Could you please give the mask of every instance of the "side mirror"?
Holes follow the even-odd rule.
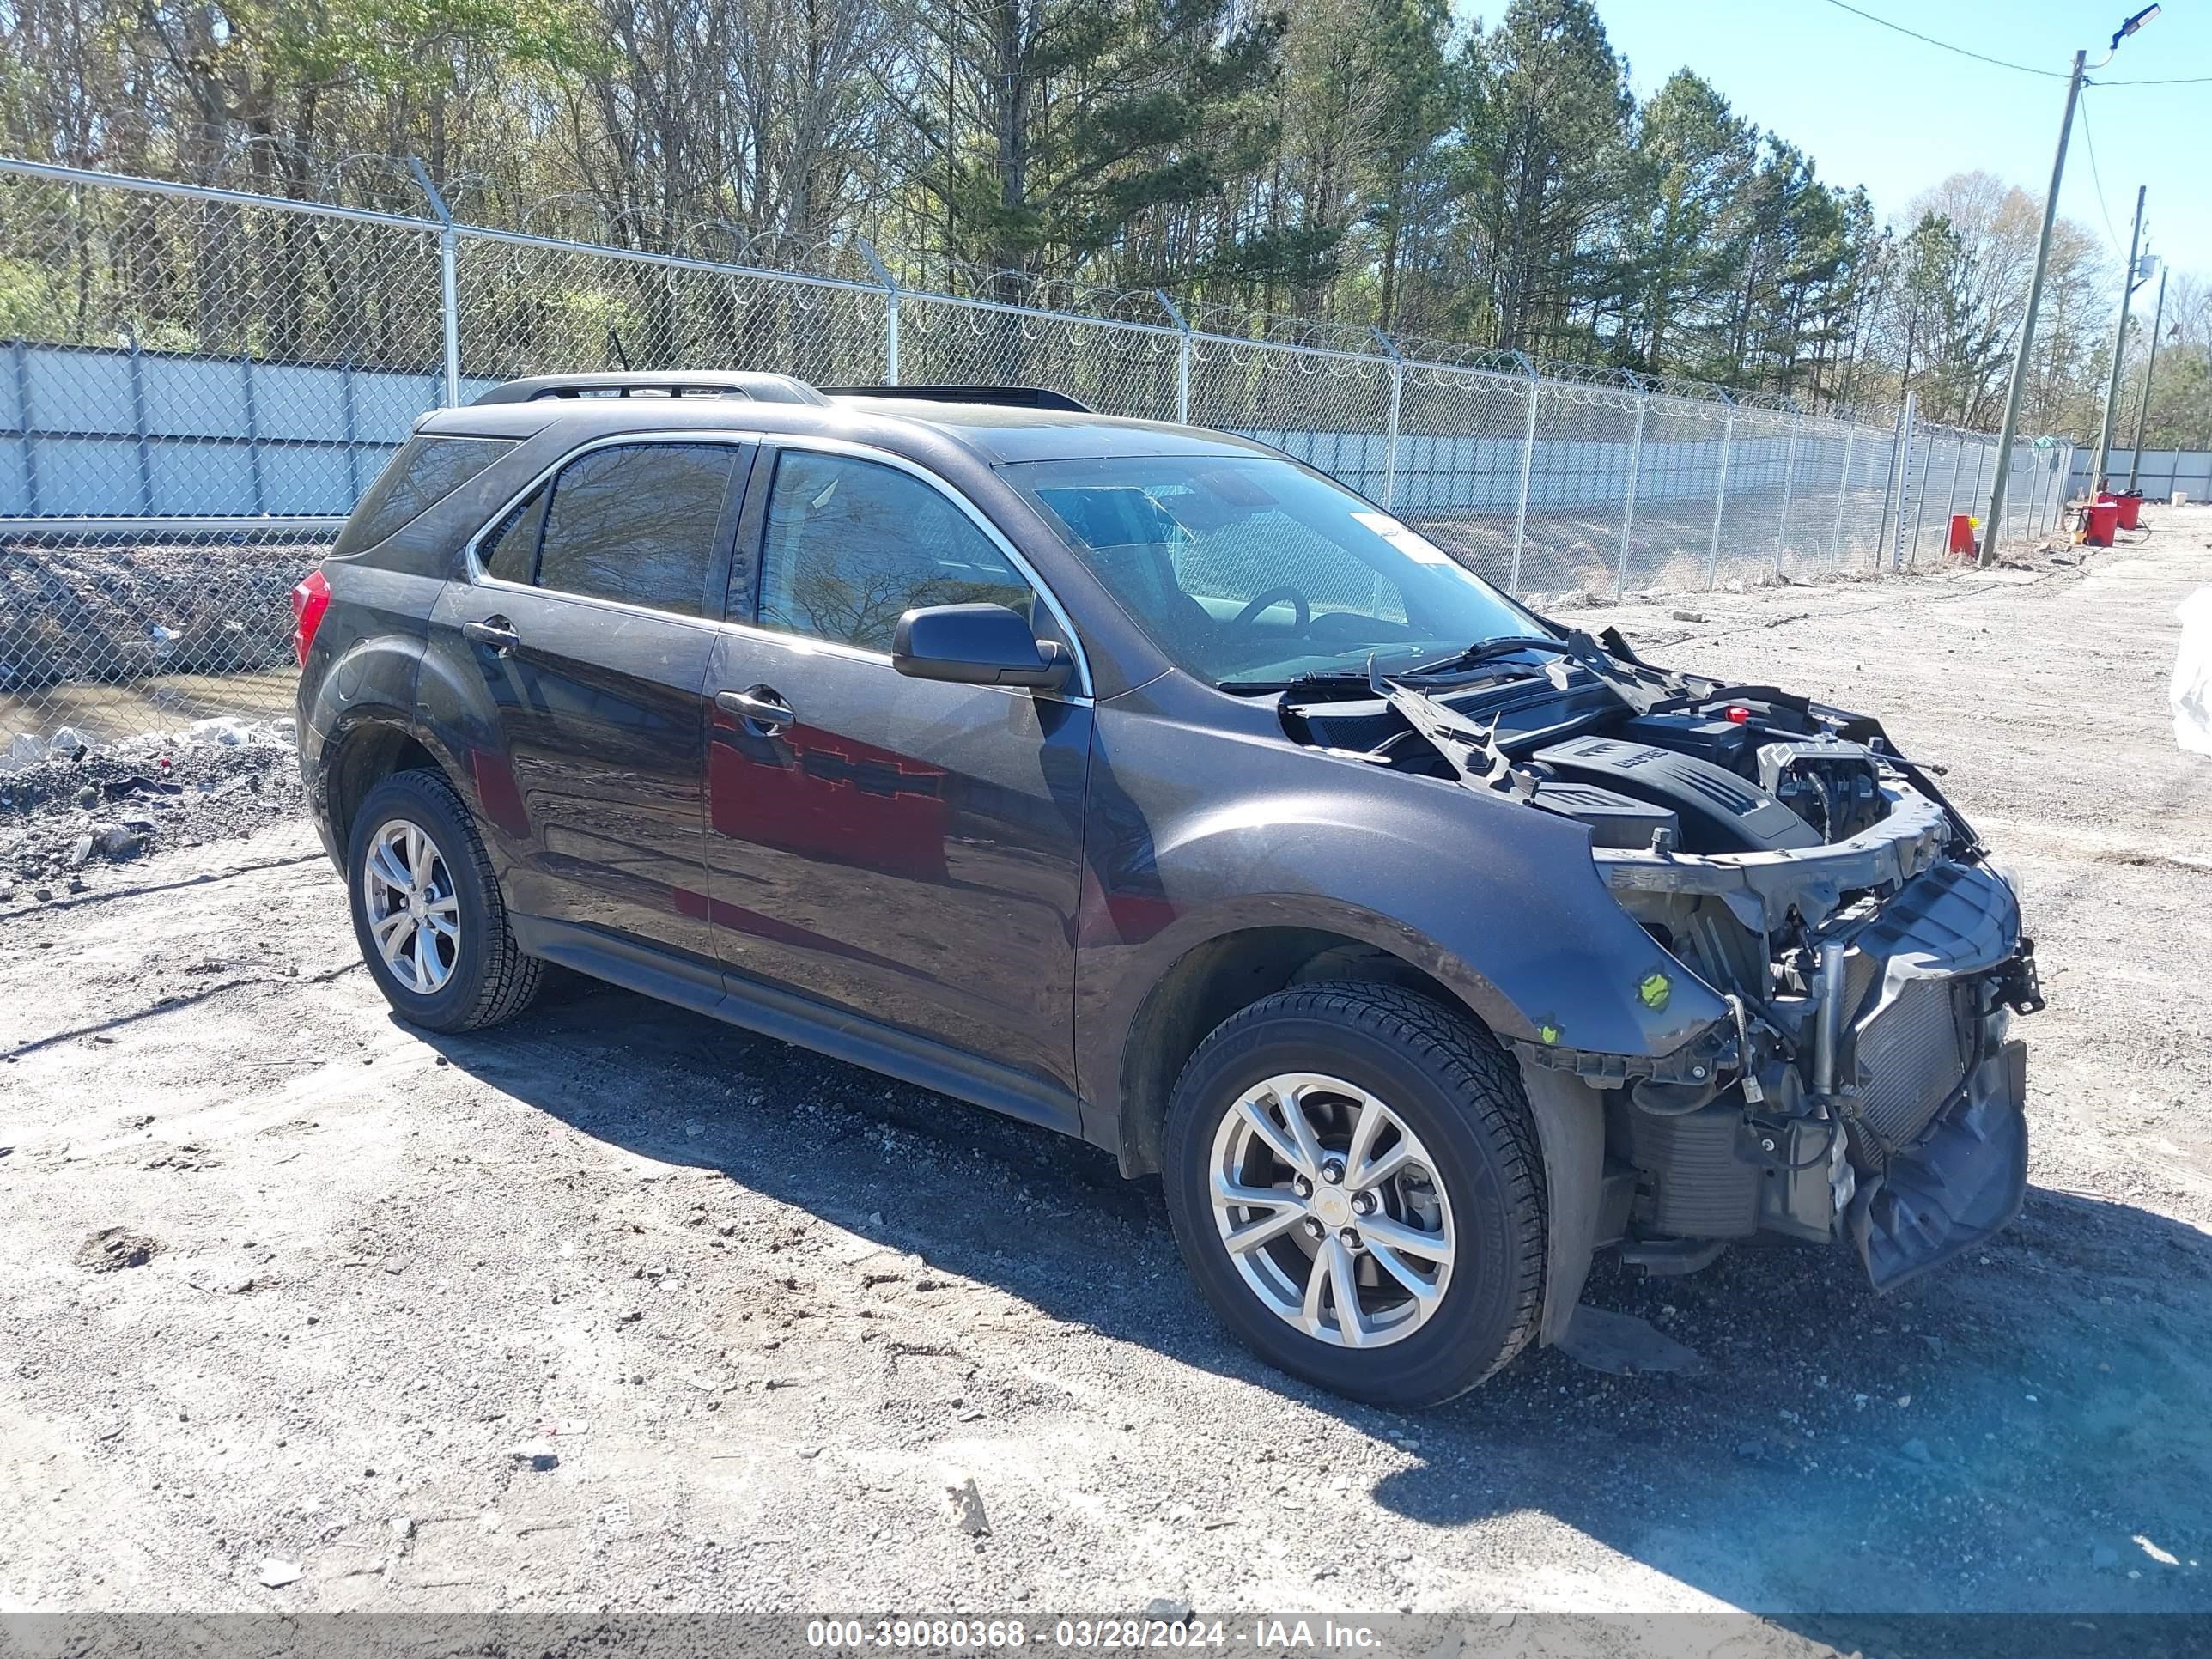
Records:
[[[1030,623],[1006,606],[992,604],[959,604],[912,609],[903,614],[896,626],[891,646],[896,672],[913,678],[952,683],[1055,690],[1066,683],[1073,667],[1068,652],[1055,641],[1037,639]]]

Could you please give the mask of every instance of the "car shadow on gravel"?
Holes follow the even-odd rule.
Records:
[[[570,980],[523,1018],[489,1034],[430,1041],[456,1066],[601,1141],[647,1159],[722,1172],[733,1182],[1125,1344],[1281,1396],[1405,1454],[1370,1492],[1377,1506],[1437,1534],[1536,1510],[1725,1603],[1776,1614],[1843,1611],[2204,1611],[2212,1601],[2202,1562],[2212,1553],[2212,1243],[2194,1228],[2129,1206],[2034,1188],[2021,1220],[1990,1246],[1889,1297],[1876,1297],[1846,1249],[1741,1249],[1688,1279],[1654,1279],[1601,1264],[1584,1299],[1651,1322],[1705,1358],[1703,1373],[1605,1376],[1549,1350],[1528,1353],[1479,1390],[1430,1413],[1397,1413],[1353,1404],[1295,1382],[1257,1363],[1213,1322],[1180,1267],[1156,1182],[1127,1182],[1096,1148],[626,993]]]

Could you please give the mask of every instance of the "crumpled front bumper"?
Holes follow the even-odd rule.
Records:
[[[1808,1238],[1839,1233],[1853,1241],[1875,1289],[1891,1290],[1990,1238],[2019,1212],[2026,1180],[2025,1048],[2006,1039],[2008,1016],[2041,1007],[2033,952],[2011,883],[1979,857],[1954,858],[1940,845],[1934,802],[1900,785],[1893,818],[1848,843],[1772,854],[1688,859],[1646,854],[1600,863],[1630,910],[1682,938],[1713,923],[1692,907],[1717,899],[1746,930],[1752,956],[1784,915],[1803,918],[1802,948],[1820,963],[1801,991],[1747,1001],[1749,1030],[1717,1057],[1697,1044],[1625,1074],[1632,1161],[1657,1177],[1644,1223],[1659,1237],[1740,1237],[1754,1230]],[[1737,1063],[1737,1052],[1753,1058],[1743,1081],[1700,1108],[1692,1085]],[[1602,1081],[1609,1077],[1590,1057],[1550,1053],[1542,1062]],[[1815,1160],[1798,1141],[1825,1123],[1832,1157]],[[1694,1154],[1692,1133],[1703,1128],[1706,1152]],[[1680,1101],[1683,1115],[1650,1122]],[[1755,1133],[1729,1135],[1738,1116]]]
[[[1846,1225],[1876,1291],[1889,1291],[1987,1240],[2014,1219],[2024,1200],[2027,1161],[2025,1044],[2009,1040],[1973,1068],[1955,1095],[1914,1144],[1891,1154],[1881,1173],[1862,1179],[1847,1212]]]

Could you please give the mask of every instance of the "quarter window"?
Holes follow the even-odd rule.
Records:
[[[510,511],[479,546],[478,558],[487,574],[501,580],[525,585],[533,581],[538,537],[550,490],[550,485],[542,485]]]
[[[769,504],[763,545],[760,622],[769,627],[888,653],[896,621],[909,608],[957,603],[996,603],[1030,618],[1034,595],[1028,583],[992,540],[939,491],[895,467],[844,456],[791,450],[780,456]]]
[[[376,544],[487,469],[514,447],[515,440],[416,434],[400,448],[358,504],[335,551],[343,554]]]
[[[564,468],[554,481],[538,538],[535,583],[541,587],[689,616],[699,616],[739,447],[725,444],[653,443],[611,447],[587,453]],[[527,567],[527,532],[538,521],[527,501],[495,533],[496,545],[487,546],[488,568],[501,575]]]

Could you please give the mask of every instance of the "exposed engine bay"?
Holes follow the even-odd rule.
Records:
[[[2044,1006],[2014,891],[1922,765],[1898,752],[1877,722],[1770,686],[1733,685],[1654,667],[1613,633],[1493,642],[1403,678],[1336,676],[1290,687],[1280,707],[1290,735],[1337,754],[1496,793],[1583,826],[1600,874],[1663,954],[1637,987],[1647,1007],[1662,1008],[1686,974],[1723,1000],[1730,1012],[1671,1054],[1593,1054],[1575,1048],[1568,1018],[1516,1044],[1525,1065],[1570,1073],[1605,1094],[1605,1176],[1599,1238],[1655,1272],[1693,1271],[1733,1240],[1763,1232],[1814,1241],[1850,1238],[1877,1289],[1892,1289],[1987,1237],[2016,1214],[2026,1187],[2025,1048],[2007,1036],[2009,1018]]]

